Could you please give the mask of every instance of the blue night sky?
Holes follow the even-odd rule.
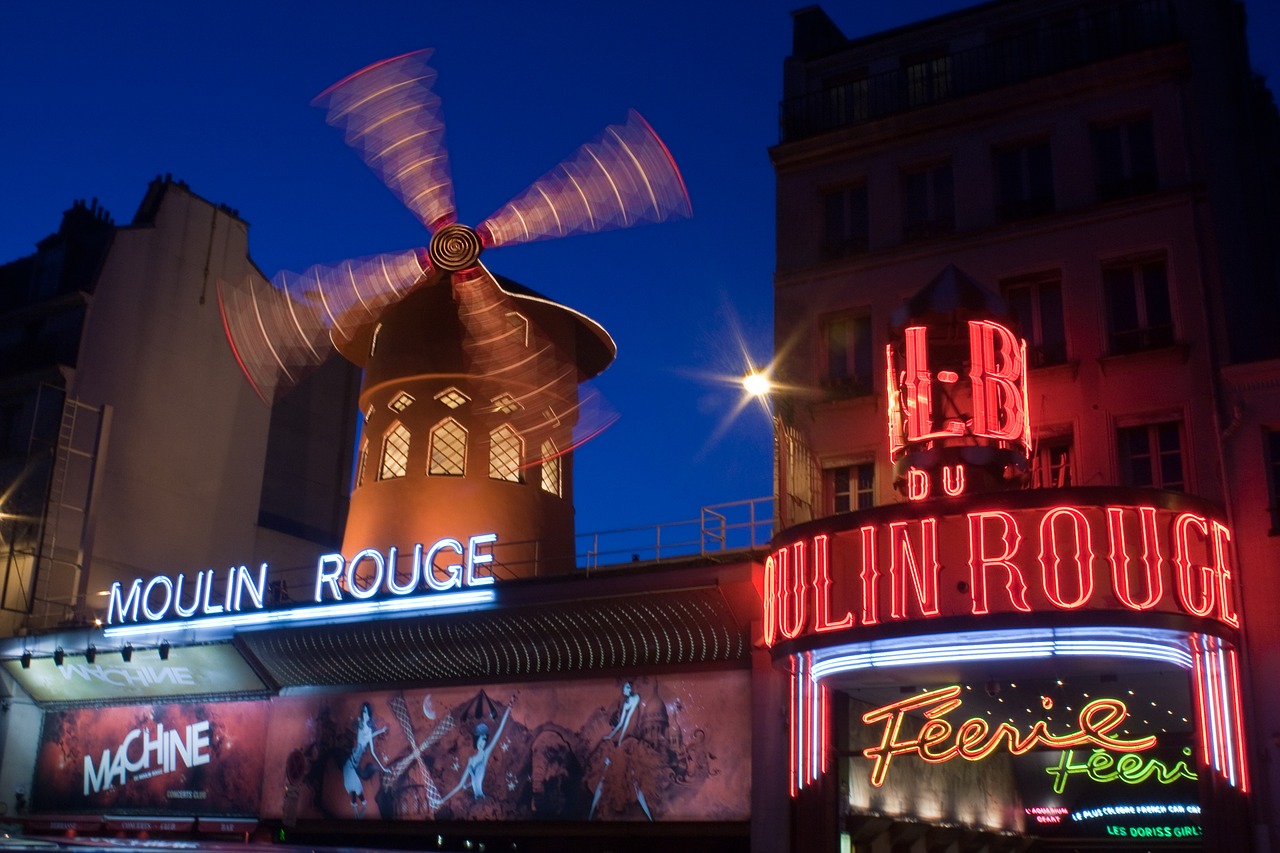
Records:
[[[326,86],[376,60],[433,46],[461,222],[475,224],[632,107],[645,114],[682,168],[694,208],[693,220],[504,248],[485,255],[487,266],[599,320],[618,341],[619,359],[595,384],[621,419],[577,454],[578,531],[587,532],[696,518],[702,506],[766,496],[772,491],[770,422],[757,405],[740,410],[740,388],[730,380],[771,356],[774,192],[767,147],[775,143],[783,58],[790,52],[790,10],[803,0],[590,2],[481,0],[347,3],[331,2],[50,2],[0,6],[0,77],[7,118],[0,140],[0,262],[30,254],[74,199],[96,197],[122,225],[131,219],[150,179],[169,172],[208,200],[235,208],[250,224],[251,255],[266,273],[427,244],[426,231],[308,104]],[[848,36],[856,37],[973,4],[959,0],[832,0],[822,5]],[[1280,2],[1247,0],[1254,67],[1280,82]]]

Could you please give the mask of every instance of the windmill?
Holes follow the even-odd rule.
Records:
[[[419,542],[492,530],[507,544],[494,558],[514,575],[573,567],[572,450],[583,407],[577,385],[605,370],[616,353],[611,337],[596,321],[490,272],[480,260],[482,252],[510,245],[690,216],[688,193],[669,151],[644,119],[633,110],[474,227],[458,223],[439,97],[431,90],[436,78],[425,49],[376,63],[327,88],[314,102],[370,167],[423,224],[430,235],[429,246],[311,268],[302,273],[219,283],[219,303],[231,349],[260,398],[272,403],[336,352],[365,369],[359,398],[365,424],[343,549],[347,555],[364,548],[396,546],[405,555]],[[554,553],[559,567],[546,564]]]

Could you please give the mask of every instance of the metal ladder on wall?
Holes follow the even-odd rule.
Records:
[[[85,537],[90,501],[104,424],[104,409],[66,396],[62,408],[35,575],[36,586],[33,603],[32,620],[34,626],[49,627],[83,616],[84,601],[80,600],[81,573],[84,569]]]

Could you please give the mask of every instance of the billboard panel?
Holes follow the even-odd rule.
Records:
[[[33,810],[45,812],[119,812],[255,815],[262,791],[266,702],[197,703],[137,705],[46,712],[40,741],[33,790]]]

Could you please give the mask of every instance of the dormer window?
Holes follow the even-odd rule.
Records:
[[[451,409],[457,409],[471,400],[468,396],[455,387],[451,387],[436,394],[434,398],[446,406]]]

